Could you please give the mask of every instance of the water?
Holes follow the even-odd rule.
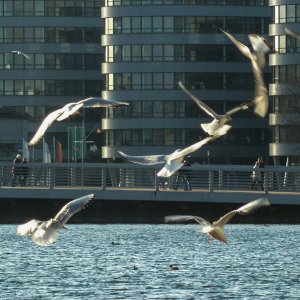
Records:
[[[16,225],[0,225],[1,254],[0,275],[0,299],[6,299],[212,299],[300,299],[300,258],[299,253],[300,225],[227,225],[226,232],[229,239],[229,247],[214,240],[209,248],[206,236],[200,233],[198,225],[171,225],[68,225],[69,231],[63,230],[57,244],[47,247],[40,247],[34,244],[30,238],[23,238],[15,235]],[[175,264],[180,269],[169,271],[169,264]]]

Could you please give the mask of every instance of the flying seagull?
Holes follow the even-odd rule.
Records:
[[[94,194],[90,194],[85,196],[71,201],[64,206],[57,214],[54,218],[47,221],[41,221],[34,219],[24,224],[17,227],[17,235],[22,236],[31,236],[33,241],[38,245],[43,246],[47,246],[54,243],[58,240],[58,229],[67,228],[63,225],[76,213],[84,209],[89,206],[94,198]]]
[[[300,34],[295,32],[295,31],[292,30],[286,27],[285,28],[285,32],[289,35],[295,38],[300,40]]]
[[[22,52],[17,50],[14,50],[10,52],[13,54],[23,55],[25,58],[30,59],[28,55]]]
[[[197,105],[209,115],[213,117],[213,121],[211,123],[207,123],[201,124],[201,126],[205,132],[212,136],[217,135],[223,135],[227,133],[228,131],[232,126],[230,125],[225,124],[231,120],[232,120],[232,116],[233,114],[238,112],[238,111],[247,109],[251,106],[254,105],[254,100],[246,102],[245,102],[234,108],[230,110],[223,115],[218,114],[212,109],[198,98],[186,89],[182,82],[178,82],[179,87],[189,96],[195,101]]]
[[[198,150],[204,145],[209,142],[214,140],[220,136],[215,136],[213,137],[208,137],[186,148],[182,149],[176,149],[173,153],[166,155],[160,155],[138,156],[134,156],[128,155],[120,151],[117,152],[125,159],[131,162],[138,164],[144,165],[148,165],[165,164],[164,166],[157,174],[158,177],[169,177],[172,175],[184,165],[184,161],[185,157]]]
[[[210,238],[218,240],[227,244],[228,246],[228,241],[225,235],[224,230],[224,226],[230,221],[232,217],[239,214],[241,215],[245,215],[261,207],[265,206],[269,206],[271,204],[267,198],[260,198],[253,201],[243,206],[238,209],[231,211],[222,217],[218,220],[213,222],[212,224],[206,220],[201,217],[190,215],[171,215],[165,217],[165,222],[184,222],[189,220],[193,220],[204,226],[203,227],[202,230],[203,233],[207,233],[208,237],[208,243],[210,246]]]
[[[232,35],[220,29],[236,46],[243,55],[250,59],[255,80],[255,92],[254,107],[254,111],[257,115],[261,117],[265,117],[268,111],[269,104],[268,93],[267,89],[264,82],[262,69],[265,65],[266,61],[265,56],[270,50],[269,46],[264,38],[254,34],[251,34],[248,36],[253,48],[253,53],[249,47],[241,43]]]
[[[56,121],[61,121],[67,118],[77,112],[81,107],[86,108],[114,107],[129,105],[129,103],[125,102],[121,102],[114,100],[107,100],[102,98],[96,97],[92,97],[90,98],[84,99],[77,102],[71,103],[66,104],[65,106],[54,111],[49,114],[45,118],[37,131],[34,136],[29,143],[29,147],[30,146],[36,145],[44,135],[47,129]]]

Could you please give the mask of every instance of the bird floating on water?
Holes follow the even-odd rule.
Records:
[[[257,35],[253,34],[248,35],[250,41],[252,45],[253,51],[247,46],[238,41],[233,35],[220,29],[236,46],[243,55],[250,59],[255,80],[255,86],[254,111],[257,115],[261,117],[265,117],[268,111],[269,104],[268,93],[267,89],[264,82],[263,75],[263,68],[266,63],[266,54],[270,51],[270,47],[264,38]]]
[[[215,119],[210,123],[207,123],[201,124],[202,129],[210,135],[212,136],[217,135],[222,135],[227,134],[228,130],[233,126],[225,124],[231,120],[232,120],[232,115],[242,110],[248,109],[250,106],[254,105],[254,101],[251,101],[245,102],[230,110],[223,115],[218,115],[215,111],[186,89],[186,88],[180,80],[178,84],[181,89],[189,96],[194,100],[199,107],[209,115]]]
[[[131,162],[138,164],[144,165],[148,165],[165,164],[164,166],[157,174],[158,177],[169,177],[182,167],[184,164],[185,157],[198,150],[203,146],[209,142],[214,140],[220,136],[215,136],[213,137],[207,137],[202,140],[183,149],[176,149],[173,153],[166,155],[156,155],[140,156],[136,156],[128,155],[120,151],[118,151],[121,157]]]
[[[29,143],[29,147],[30,146],[36,145],[44,135],[47,129],[56,121],[61,121],[66,119],[78,111],[81,107],[85,108],[116,107],[128,105],[130,104],[126,102],[121,102],[114,100],[107,100],[102,98],[96,97],[92,97],[90,98],[84,99],[77,102],[67,104],[61,108],[54,111],[47,115],[38,129],[34,136]]]
[[[94,199],[94,194],[90,194],[85,196],[78,198],[67,203],[57,214],[54,218],[47,221],[42,221],[34,219],[28,222],[17,227],[17,235],[22,236],[31,236],[34,243],[40,246],[47,246],[54,243],[58,240],[58,230],[66,227],[64,226],[69,219],[76,213],[84,209],[90,205]]]
[[[26,54],[21,51],[17,50],[12,50],[14,51],[9,52],[13,54],[23,55],[25,58],[30,59],[30,57]]]
[[[238,209],[230,211],[230,212],[223,216],[218,220],[211,223],[201,217],[190,215],[171,215],[165,217],[165,222],[185,222],[189,220],[194,220],[205,227],[201,228],[203,233],[207,233],[208,237],[208,243],[210,246],[210,238],[218,240],[227,244],[228,246],[228,241],[226,237],[224,231],[224,227],[231,219],[233,217],[238,214],[243,215],[250,213],[255,210],[264,206],[268,206],[271,204],[267,198],[261,198],[250,202],[243,206]]]

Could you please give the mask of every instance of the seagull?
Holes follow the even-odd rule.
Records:
[[[292,30],[286,27],[285,28],[285,32],[289,35],[295,38],[300,40],[300,34],[299,34]]]
[[[58,230],[62,228],[66,228],[64,225],[74,214],[84,209],[89,206],[94,198],[94,194],[90,194],[71,201],[64,206],[57,214],[54,218],[47,221],[41,221],[34,219],[24,224],[17,227],[17,235],[22,236],[31,236],[33,241],[40,246],[47,246],[54,243],[58,240]]]
[[[207,137],[204,139],[183,149],[176,149],[173,153],[166,155],[160,155],[138,156],[134,156],[128,155],[120,151],[118,151],[121,157],[131,162],[138,164],[144,165],[148,165],[165,164],[164,166],[157,174],[158,177],[169,177],[171,176],[184,165],[184,161],[185,157],[198,150],[204,145],[209,142],[214,140],[220,136],[215,136],[213,137]]]
[[[270,51],[270,47],[264,38],[257,35],[253,34],[248,35],[250,41],[252,45],[253,52],[245,45],[241,43],[232,35],[220,29],[236,46],[243,55],[250,59],[255,80],[255,88],[254,111],[257,115],[261,117],[265,117],[268,111],[269,103],[268,96],[268,92],[264,82],[262,70],[266,63],[265,55]]]
[[[245,215],[261,207],[265,206],[269,206],[271,204],[267,198],[260,198],[255,200],[243,206],[238,209],[230,211],[230,212],[223,216],[218,220],[213,222],[212,224],[206,220],[201,217],[190,215],[171,215],[165,217],[165,222],[184,222],[189,220],[193,220],[204,226],[202,230],[203,233],[207,233],[208,237],[208,245],[210,245],[210,238],[218,240],[227,244],[228,246],[228,241],[225,235],[224,230],[224,226],[230,221],[232,217],[239,214],[241,215]]]
[[[13,54],[23,55],[25,58],[30,59],[28,55],[22,52],[17,50],[14,50],[10,52]]]
[[[116,107],[128,105],[130,104],[126,102],[121,102],[114,100],[107,100],[102,98],[96,97],[92,97],[90,98],[84,99],[77,102],[67,104],[63,107],[56,110],[47,115],[38,129],[34,136],[29,143],[29,147],[30,146],[36,145],[44,135],[47,129],[56,121],[61,121],[66,119],[73,114],[78,111],[81,107],[88,108],[112,107]]]
[[[209,115],[215,119],[210,123],[201,124],[202,129],[206,132],[211,136],[215,136],[216,135],[218,136],[226,134],[228,130],[233,126],[225,124],[228,122],[232,119],[231,115],[241,110],[243,110],[247,109],[251,106],[255,104],[254,103],[253,99],[252,101],[245,102],[234,108],[230,110],[223,115],[218,114],[212,109],[198,98],[188,91],[185,87],[181,81],[179,81],[178,84],[181,89],[196,102],[197,105]]]

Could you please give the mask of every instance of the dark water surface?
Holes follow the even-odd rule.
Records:
[[[16,236],[16,225],[0,225],[1,254],[0,275],[0,299],[300,299],[300,225],[227,225],[226,230],[229,241],[229,247],[214,240],[208,248],[206,235],[199,232],[200,226],[196,225],[68,225],[69,231],[63,230],[57,243],[48,247],[38,247],[30,239]],[[169,271],[169,264],[175,264],[180,269]]]

